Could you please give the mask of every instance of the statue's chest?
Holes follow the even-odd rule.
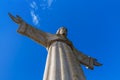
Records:
[[[50,39],[47,44],[48,49],[53,43],[58,42],[63,43],[70,47],[71,47],[71,50],[73,46],[71,41],[68,40],[68,39],[61,36],[57,36],[50,38]]]

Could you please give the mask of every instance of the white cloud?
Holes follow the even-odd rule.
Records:
[[[43,0],[40,4],[40,9],[41,7],[44,11],[46,9],[50,9],[51,8],[53,4],[56,0]]]
[[[31,10],[31,14],[33,21],[33,22],[35,25],[39,24],[39,22],[38,15],[35,14],[33,10]]]
[[[30,7],[37,10],[38,8],[38,7],[35,1],[33,1],[30,5]]]
[[[51,6],[54,0],[47,0],[48,4],[48,7],[52,7]]]
[[[53,4],[56,0],[40,0],[36,1],[32,0],[26,0],[30,7],[30,13],[32,17],[33,22],[35,25],[39,25],[39,21],[40,17],[39,16],[41,15],[37,14],[41,11],[48,10],[50,10],[51,9]],[[38,6],[38,4],[39,4],[39,5]],[[43,10],[41,10],[41,9],[42,9]]]
[[[36,11],[40,8],[44,10],[46,9],[50,9],[52,6],[54,2],[55,4],[56,0],[40,0],[36,1],[32,0],[26,0],[27,2],[28,4],[29,2],[30,7],[35,10],[36,10]],[[38,4],[39,4],[39,5],[38,6]]]

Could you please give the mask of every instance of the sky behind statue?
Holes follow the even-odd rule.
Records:
[[[67,27],[69,31],[68,35],[69,39],[74,42],[75,47],[88,55],[95,57],[102,63],[105,64],[101,67],[97,68],[96,67],[94,71],[88,70],[87,69],[83,67],[88,80],[92,80],[93,78],[97,80],[119,80],[120,65],[119,63],[120,49],[119,51],[120,43],[120,36],[119,38],[120,32],[120,14],[119,16],[120,12],[119,10],[120,6],[120,1],[118,0],[98,0],[100,1],[93,0],[87,1],[89,0],[79,0],[81,1],[75,0],[57,0],[49,0],[49,2],[51,1],[50,6],[49,8],[48,5],[48,0],[43,1],[41,2],[38,0],[34,0],[38,6],[38,8],[36,9],[31,8],[30,4],[35,4],[31,2],[33,1],[32,0],[28,1],[22,0],[18,1],[14,0],[10,1],[11,0],[1,0],[0,3],[0,19],[1,17],[0,24],[0,80],[27,80],[25,79],[34,80],[38,80],[42,79],[43,74],[44,70],[46,54],[47,53],[45,49],[29,39],[19,35],[16,31],[17,29],[17,25],[13,24],[8,15],[8,12],[12,12],[13,15],[17,14],[21,16],[24,20],[38,28],[40,28],[45,31],[48,32],[55,33],[58,28],[63,25]],[[39,20],[39,23],[35,24],[32,20]]]

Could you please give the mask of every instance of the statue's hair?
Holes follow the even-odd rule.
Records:
[[[60,34],[60,31],[62,28],[66,29],[66,33],[67,32],[67,28],[63,27],[61,27],[57,30],[56,34]]]

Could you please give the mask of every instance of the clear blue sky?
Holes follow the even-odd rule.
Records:
[[[72,41],[76,48],[88,55],[96,58],[104,65],[101,67],[95,67],[94,71],[86,69],[83,65],[84,72],[87,77],[87,80],[119,80],[120,78],[120,24],[120,0],[1,0],[0,3],[0,80],[42,80],[44,69],[47,52],[45,48],[28,38],[17,33],[16,30],[18,29],[18,25],[13,22],[8,16],[8,12],[10,12],[14,15],[18,14],[19,15],[28,23],[44,31],[52,33],[55,33],[57,29],[61,26],[66,26],[68,29],[68,38]]]

